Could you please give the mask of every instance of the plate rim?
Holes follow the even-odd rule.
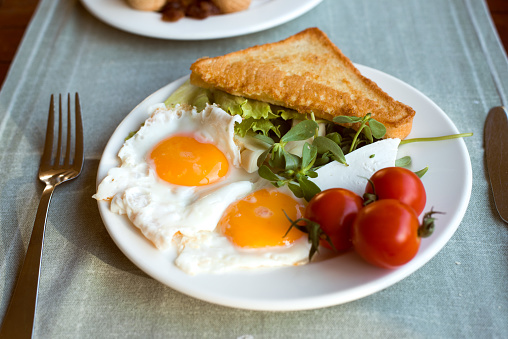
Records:
[[[98,202],[99,211],[104,224],[112,239],[122,252],[139,268],[150,276],[163,284],[189,296],[219,305],[243,309],[263,311],[292,311],[322,308],[350,302],[378,292],[399,282],[419,269],[435,256],[448,242],[456,231],[465,214],[470,200],[472,188],[472,170],[470,157],[464,139],[454,139],[464,153],[466,165],[464,169],[465,182],[463,188],[463,192],[459,206],[444,233],[427,247],[424,253],[419,253],[411,262],[384,275],[382,279],[377,279],[365,284],[353,287],[346,290],[320,296],[314,296],[300,297],[296,300],[291,299],[274,301],[260,300],[253,300],[246,298],[214,296],[202,291],[197,291],[177,283],[168,283],[159,272],[154,272],[141,263],[125,248],[121,240],[117,238],[111,226],[106,221],[106,213],[111,213],[103,200]],[[122,121],[115,129],[107,143],[99,163],[96,181],[97,186],[103,178],[103,173],[108,172],[104,168],[105,154],[112,145],[112,140],[133,113],[135,114],[155,96],[159,93],[166,92],[173,87],[175,89],[189,77],[186,75],[164,86],[147,97],[136,106]],[[395,82],[425,99],[427,104],[431,104],[436,110],[453,128],[457,134],[459,132],[453,122],[439,106],[417,89],[393,76],[371,67],[355,64],[362,74],[369,73],[368,77],[377,76],[385,77],[391,81]],[[115,156],[118,152],[116,148]]]
[[[163,22],[160,18],[153,16],[154,12],[146,12],[130,9],[126,3],[117,8],[137,18],[138,26],[132,26],[133,20],[127,20],[119,19],[110,13],[116,9],[107,7],[121,0],[81,0],[84,7],[96,18],[113,27],[133,34],[160,39],[189,41],[218,39],[235,37],[263,31],[283,24],[295,19],[311,10],[324,0],[272,0],[257,7],[245,11],[217,16],[213,16],[203,20],[184,18],[174,23]],[[139,20],[153,28],[145,29],[139,25]],[[270,13],[267,18],[260,20],[256,18],[266,18],[266,12]],[[258,20],[248,20],[254,17]],[[166,30],[169,26],[172,29]],[[260,12],[264,10],[265,14]],[[110,2],[105,4],[104,1]]]

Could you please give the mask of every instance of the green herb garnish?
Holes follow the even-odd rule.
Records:
[[[340,124],[349,124],[360,123],[360,126],[356,132],[354,136],[350,146],[349,153],[355,150],[358,146],[360,133],[363,133],[367,140],[371,143],[374,141],[373,138],[379,139],[383,137],[386,133],[386,129],[384,125],[371,117],[371,113],[367,113],[364,117],[344,116],[338,116],[333,118],[333,122]]]
[[[432,137],[414,138],[401,140],[399,146],[415,142],[437,141],[447,140],[461,138],[473,136],[473,133],[462,133],[460,134],[455,134],[437,137]]]
[[[358,118],[362,123],[363,133],[329,123],[329,129],[333,130],[325,136],[317,136],[318,130],[318,124],[311,114],[311,119],[302,121],[293,127],[277,142],[267,135],[258,134],[254,136],[270,147],[258,157],[259,175],[265,179],[271,181],[274,186],[279,187],[286,185],[298,197],[308,201],[316,194],[320,192],[320,188],[309,179],[317,177],[316,169],[332,161],[336,161],[347,166],[344,149],[348,152],[357,149],[360,145],[371,143],[376,139],[384,136],[385,130],[384,126],[371,118],[369,114],[362,118]],[[286,151],[286,145],[290,142],[301,142],[304,140],[301,157]],[[335,127],[340,127],[342,134],[334,130]],[[340,121],[350,121],[348,116]]]

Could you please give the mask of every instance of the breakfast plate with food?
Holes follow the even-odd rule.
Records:
[[[383,72],[361,65],[354,65],[318,28],[310,28],[282,41],[253,47],[214,58],[202,58],[191,65],[191,75],[177,80],[158,90],[135,107],[113,133],[104,151],[98,170],[96,199],[106,228],[117,245],[131,261],[153,278],[178,291],[205,301],[236,308],[279,311],[313,309],[341,304],[367,296],[395,284],[420,268],[437,254],[454,234],[464,215],[470,198],[472,182],[471,164],[465,143],[454,124],[440,108],[415,88]]]
[[[323,0],[81,0],[84,6],[95,16],[102,21],[116,28],[135,34],[156,38],[176,40],[201,40],[233,37],[257,32],[277,26],[299,17],[317,6]]]

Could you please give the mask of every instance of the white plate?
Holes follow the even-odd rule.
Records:
[[[434,234],[429,238],[423,240],[418,254],[411,262],[395,270],[380,269],[365,263],[353,252],[302,266],[270,270],[214,275],[189,276],[174,266],[175,252],[159,252],[125,217],[110,213],[108,202],[98,202],[100,213],[108,231],[117,245],[130,260],[149,275],[172,288],[193,297],[217,304],[244,309],[282,311],[320,308],[344,303],[367,296],[390,286],[411,274],[436,255],[452,236],[461,222],[470,198],[472,183],[472,171],[468,152],[463,139],[418,143],[404,145],[399,148],[398,157],[409,155],[413,158],[413,171],[429,166],[429,170],[422,179],[426,188],[428,198],[426,212],[433,206],[435,210],[447,213],[438,217]],[[357,65],[362,73],[376,82],[382,88],[396,99],[413,107],[416,112],[412,131],[409,137],[427,137],[459,133],[453,123],[441,109],[422,93],[402,81],[374,69]],[[147,108],[152,104],[162,102],[188,77],[184,77],[162,88],[147,98],[134,109],[115,130],[104,151],[98,170],[97,184],[105,177],[109,169],[119,164],[117,154],[129,132],[136,130],[147,117]]]
[[[128,6],[125,0],[81,0],[84,6],[97,18],[114,27],[132,33],[155,38],[179,40],[202,40],[238,36],[265,30],[290,21],[304,14],[319,4],[323,0],[253,0],[248,10],[229,14],[211,16],[203,20],[184,18],[174,23],[162,21],[160,13],[135,10]]]

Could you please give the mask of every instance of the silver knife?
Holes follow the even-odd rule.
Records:
[[[508,117],[506,109],[501,105],[490,110],[485,123],[484,134],[484,141],[487,167],[496,208],[503,221],[508,222]]]

